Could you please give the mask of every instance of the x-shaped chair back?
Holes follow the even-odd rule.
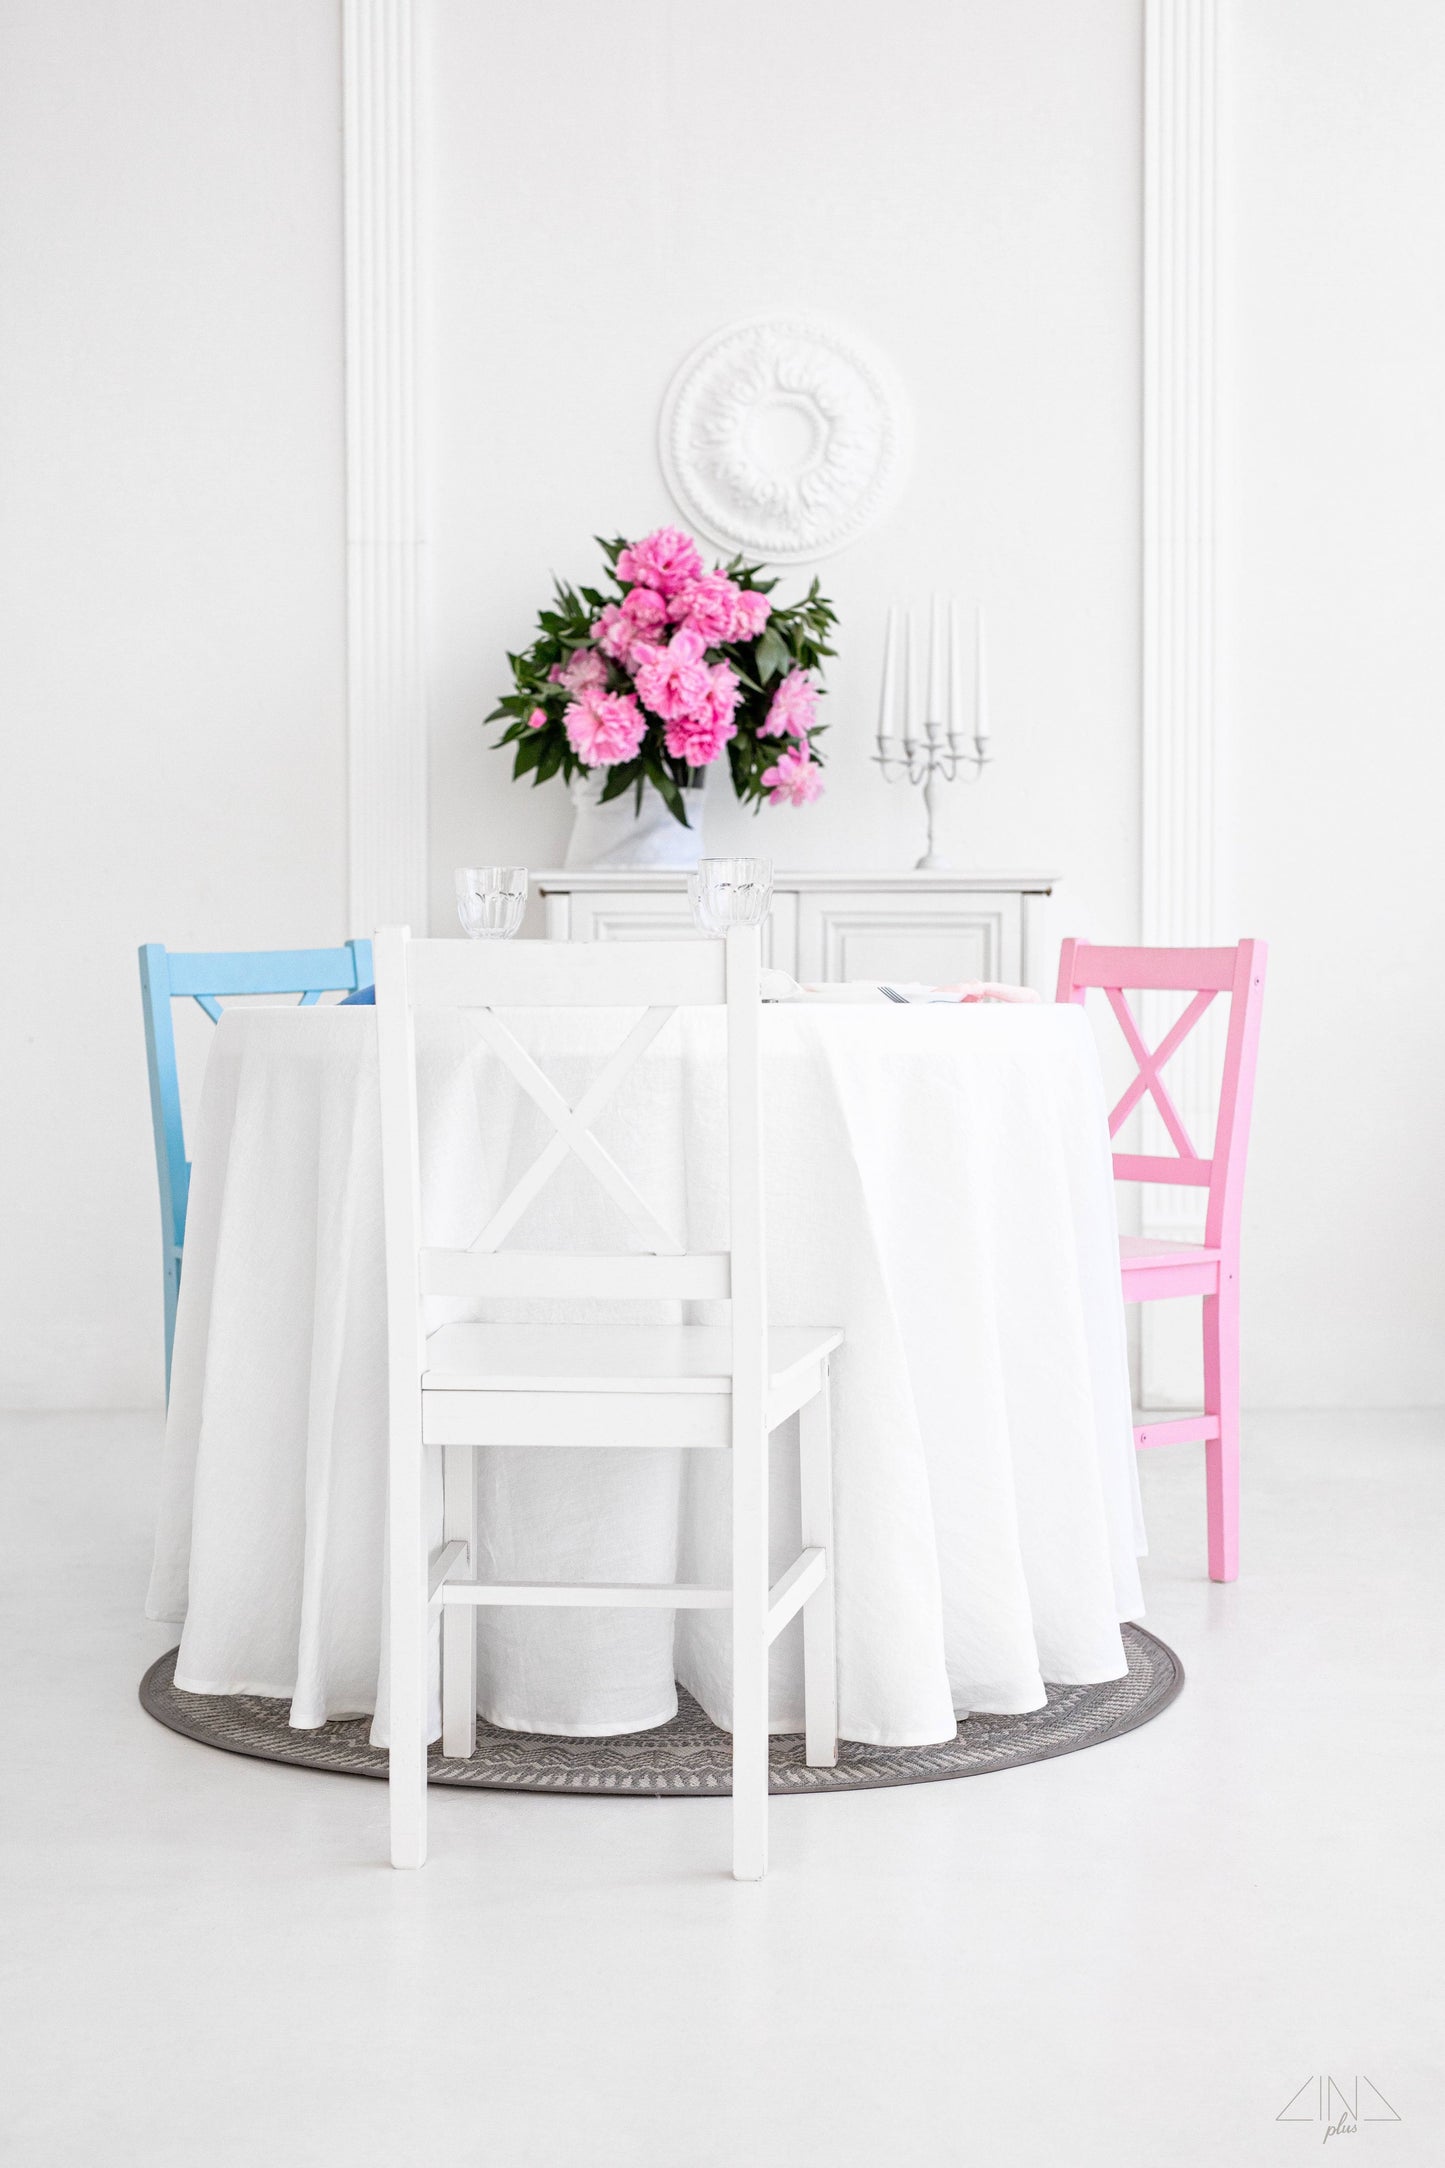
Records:
[[[552,1125],[554,1133],[540,1154],[498,1206],[472,1245],[474,1251],[495,1252],[544,1185],[571,1153],[588,1170],[618,1208],[645,1250],[656,1255],[683,1256],[686,1245],[657,1217],[629,1177],[593,1133],[592,1126],[646,1050],[676,1012],[673,1006],[649,1006],[575,1105],[571,1107],[494,1009],[474,1010],[476,1026],[505,1068]]]
[[[1082,1005],[1089,988],[1103,990],[1138,1070],[1108,1117],[1111,1138],[1146,1097],[1155,1105],[1174,1150],[1172,1154],[1114,1153],[1115,1178],[1208,1189],[1205,1244],[1217,1247],[1237,1236],[1267,950],[1263,941],[1246,940],[1231,948],[1166,949],[1101,947],[1073,938],[1062,943],[1057,1001]],[[1196,1147],[1165,1085],[1162,1072],[1220,994],[1228,996],[1230,1009],[1215,1133],[1207,1154]],[[1129,991],[1185,992],[1193,996],[1153,1050],[1148,1047],[1126,996]]]
[[[377,938],[378,985],[390,973],[391,1001],[378,1007],[386,1164],[394,1171],[419,1152],[415,1098],[414,1018],[419,1011],[465,1011],[485,1044],[550,1124],[553,1133],[465,1251],[424,1246],[413,1190],[396,1174],[388,1193],[387,1246],[395,1311],[429,1296],[554,1295],[572,1297],[732,1300],[738,1346],[762,1334],[762,1236],[757,943],[735,934],[725,942],[604,943],[412,941],[402,929]],[[595,1134],[596,1121],[679,1007],[717,1007],[726,1010],[730,1234],[727,1252],[690,1253]],[[570,1155],[583,1165],[617,1207],[637,1246],[622,1254],[535,1252],[503,1247],[529,1206]],[[505,1019],[508,1011],[573,1008],[642,1010],[575,1104],[570,1105]]]

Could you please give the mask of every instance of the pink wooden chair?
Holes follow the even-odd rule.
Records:
[[[1063,942],[1056,999],[1082,1005],[1088,988],[1103,989],[1139,1068],[1109,1117],[1111,1138],[1147,1093],[1153,1098],[1177,1156],[1114,1153],[1115,1179],[1206,1188],[1208,1196],[1204,1243],[1197,1245],[1134,1237],[1121,1238],[1124,1300],[1131,1303],[1195,1295],[1203,1296],[1205,1413],[1136,1427],[1135,1443],[1141,1447],[1201,1439],[1205,1442],[1209,1575],[1216,1581],[1233,1581],[1238,1575],[1239,1374],[1239,1263],[1242,1193],[1267,951],[1261,940],[1242,940],[1236,948],[1179,949],[1099,947],[1072,938]],[[1230,1011],[1219,1105],[1211,1157],[1199,1156],[1161,1080],[1161,1072],[1219,993],[1229,995]],[[1187,991],[1194,996],[1152,1053],[1145,1045],[1125,990]]]

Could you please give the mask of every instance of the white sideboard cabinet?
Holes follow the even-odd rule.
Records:
[[[1042,905],[1054,886],[1054,875],[923,873],[877,874],[777,872],[771,914],[764,932],[764,960],[804,982],[868,979],[942,981],[979,978],[1037,985],[1047,962],[1042,953]],[[581,869],[536,874],[535,889],[544,901],[546,936],[553,939],[614,940],[693,937],[684,873],[639,868]]]

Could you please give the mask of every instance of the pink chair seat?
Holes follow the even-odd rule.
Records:
[[[1266,956],[1264,943],[1247,940],[1230,949],[1108,948],[1068,939],[1061,952],[1057,999],[1082,1004],[1090,987],[1104,992],[1136,1064],[1136,1073],[1108,1118],[1112,1139],[1146,1097],[1154,1104],[1172,1149],[1165,1151],[1114,1151],[1116,1179],[1207,1190],[1204,1244],[1135,1237],[1121,1238],[1122,1291],[1127,1303],[1202,1296],[1204,1408],[1200,1414],[1137,1424],[1134,1439],[1141,1448],[1197,1440],[1205,1443],[1208,1556],[1210,1578],[1229,1582],[1238,1574],[1239,1506],[1239,1254],[1243,1179]],[[1193,1143],[1161,1074],[1213,1001],[1228,997],[1229,1023],[1214,1138],[1207,1154]],[[1186,993],[1192,997],[1153,1048],[1149,1047],[1126,996],[1130,991]]]
[[[1119,1243],[1126,1301],[1160,1299],[1172,1296],[1206,1295],[1218,1292],[1221,1253],[1220,1249],[1143,1237],[1122,1236]]]

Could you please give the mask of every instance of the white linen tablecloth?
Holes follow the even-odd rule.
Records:
[[[952,1736],[957,1714],[1039,1708],[1044,1684],[1105,1681],[1125,1672],[1118,1620],[1142,1613],[1136,1558],[1144,1546],[1132,1436],[1113,1190],[1102,1088],[1092,1038],[1078,1008],[830,1007],[768,1007],[763,1022],[770,1313],[775,1323],[841,1325],[833,1394],[841,1732],[865,1743],[924,1744]],[[373,1711],[385,1736],[381,1665],[386,1464],[384,1286],[373,1008],[228,1011],[213,1042],[198,1121],[150,1617],[185,1621],[175,1679],[183,1689],[286,1697],[297,1727]],[[729,1478],[725,1453],[567,1449],[478,1453],[484,1577],[637,1580],[728,1578]],[[478,1700],[482,1716],[510,1728],[584,1736],[644,1729],[671,1716],[679,1678],[721,1724],[730,1714],[726,1619],[714,1613],[556,1610],[481,1613]],[[721,1013],[685,1010],[672,1019],[596,1127],[603,1142],[694,1249],[726,1243]],[[466,1244],[551,1132],[462,1016],[421,1017],[418,1038],[424,1222],[428,1242]],[[635,1247],[594,1179],[570,1159],[509,1238],[523,1247]],[[631,1020],[619,1013],[546,1011],[509,1021],[573,1102]],[[436,1303],[436,1323],[466,1316],[715,1317],[709,1305],[593,1307]],[[774,1435],[774,1567],[797,1550],[796,1419]],[[774,1648],[773,1728],[801,1729],[801,1661],[791,1631]]]

